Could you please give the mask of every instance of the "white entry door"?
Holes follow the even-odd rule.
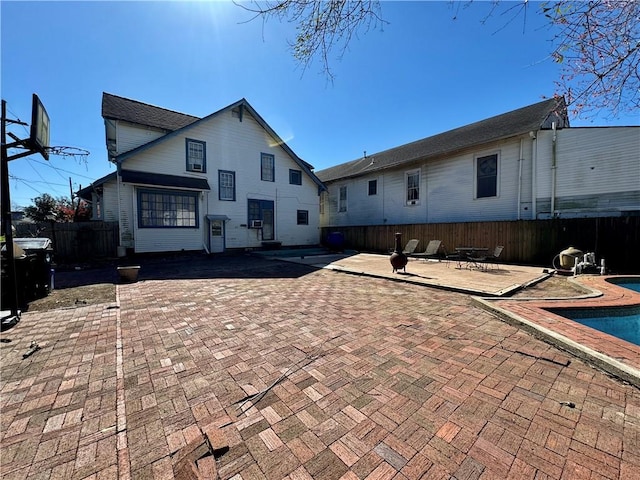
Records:
[[[211,253],[220,253],[224,251],[224,220],[220,219],[210,219],[209,238],[209,248]]]

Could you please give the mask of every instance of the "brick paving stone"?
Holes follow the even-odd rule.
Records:
[[[202,258],[193,264],[117,287],[119,310],[100,305],[48,312],[27,312],[10,333],[15,342],[1,345],[0,417],[1,474],[3,478],[172,478],[171,457],[213,425],[229,446],[215,461],[219,478],[396,478],[633,478],[640,469],[639,441],[640,401],[638,390],[478,308],[467,296],[417,285],[247,257]],[[20,356],[34,338],[45,346],[24,362]],[[240,402],[249,394],[265,392],[264,396],[239,409]],[[437,267],[426,262],[413,266],[438,275]],[[445,272],[463,280],[467,272]]]

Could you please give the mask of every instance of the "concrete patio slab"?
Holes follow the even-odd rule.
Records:
[[[412,283],[459,292],[490,296],[504,296],[509,295],[527,285],[540,281],[549,276],[547,268],[500,264],[502,265],[492,265],[485,270],[465,263],[459,264],[455,261],[444,261],[409,258],[405,271],[393,273],[388,255],[362,253],[344,254],[332,254],[308,256],[295,256],[292,251],[291,256],[272,257],[281,260],[309,265],[315,267]]]

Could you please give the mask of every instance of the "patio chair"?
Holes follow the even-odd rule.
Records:
[[[496,246],[493,252],[486,256],[477,258],[476,261],[479,262],[487,264],[485,265],[494,264],[499,269],[498,259],[500,256],[505,246]]]
[[[456,252],[457,253],[447,254],[445,253],[446,266],[449,267],[449,263],[454,260],[457,264],[457,267],[460,268],[462,267],[462,262],[466,261],[466,257],[461,254]]]
[[[416,239],[412,239],[407,242],[407,243],[404,248],[402,253],[408,256],[411,256],[414,252],[419,242],[420,241]]]
[[[425,260],[425,261],[430,258],[436,258],[441,259],[438,255],[441,247],[441,240],[431,240],[428,244],[425,251],[411,254],[412,257],[421,258]]]
[[[407,242],[402,251],[402,253],[406,255],[406,256],[410,256],[415,250],[420,240],[416,239],[412,239]],[[395,248],[389,249],[390,254],[395,252]]]

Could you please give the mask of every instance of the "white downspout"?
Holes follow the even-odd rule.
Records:
[[[521,211],[522,189],[522,170],[523,158],[524,138],[521,138],[520,143],[519,153],[518,168],[518,182],[517,205],[517,220],[521,220]]]
[[[556,177],[556,172],[557,168],[556,161],[556,141],[557,137],[556,128],[556,123],[552,121],[552,129],[553,133],[552,140],[552,160],[551,173],[552,177],[551,194],[551,204],[550,211],[552,218],[555,217],[555,207],[556,185],[557,182]]]
[[[385,208],[385,175],[383,170],[381,173],[382,174],[381,178],[382,180],[381,184],[382,188],[382,223],[386,225]]]

